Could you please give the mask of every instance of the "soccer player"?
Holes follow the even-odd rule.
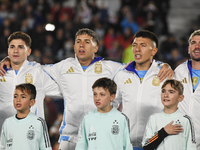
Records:
[[[46,124],[46,122],[41,118],[36,116],[32,113],[30,112],[30,108],[35,104],[36,92],[35,86],[29,83],[23,83],[25,84],[20,84],[16,86],[16,88],[14,92],[14,97],[13,99],[14,107],[17,111],[17,114],[5,120],[2,127],[1,137],[0,148],[2,150],[11,150],[9,149],[16,150],[52,150],[49,138],[48,131]]]
[[[74,150],[76,145],[79,126],[83,118],[85,113],[94,109],[95,107],[93,100],[92,86],[95,81],[100,78],[105,77],[112,79],[115,75],[120,69],[124,68],[124,65],[111,61],[104,60],[102,57],[95,57],[95,54],[98,50],[98,44],[99,40],[97,34],[93,31],[87,28],[82,29],[78,30],[75,36],[75,45],[74,43],[75,58],[68,58],[57,63],[53,65],[48,65],[42,66],[58,84],[63,95],[64,99],[64,115],[62,123],[60,129],[60,141],[59,149],[63,150],[67,149],[70,150]],[[168,76],[170,76],[174,74],[172,70],[168,68],[168,65],[167,65],[161,69],[160,74],[160,79],[162,80]],[[1,63],[1,67],[5,64]],[[2,75],[3,71],[0,70]],[[6,66],[9,67],[9,65]]]
[[[141,30],[134,35],[134,40],[132,44],[132,48],[134,59],[135,61],[131,63],[124,69],[118,72],[114,79],[118,87],[117,92],[116,98],[113,102],[114,107],[118,107],[122,102],[122,112],[129,118],[130,122],[130,130],[131,142],[133,146],[134,150],[142,149],[142,144],[141,146],[142,139],[147,121],[150,115],[156,112],[160,112],[162,109],[162,105],[160,99],[160,91],[161,83],[158,76],[162,63],[158,62],[153,59],[154,55],[157,53],[158,49],[157,50],[158,44],[158,40],[155,34],[149,31],[145,30]]]
[[[176,79],[182,82],[184,86],[184,99],[179,105],[180,110],[184,113],[188,114],[192,119],[194,123],[196,138],[197,145],[197,149],[200,150],[200,126],[199,128],[200,120],[200,114],[199,116],[200,110],[200,83],[199,85],[200,77],[200,30],[195,30],[190,36],[188,41],[189,43],[188,49],[188,53],[190,54],[191,59],[179,65],[175,70],[175,79]]]
[[[27,59],[31,52],[31,40],[30,36],[25,33],[19,31],[11,34],[8,38],[8,53],[10,60],[11,65],[10,63],[11,68],[8,69],[7,72],[4,77],[0,77],[0,130],[2,125],[2,124],[5,119],[15,114],[16,110],[14,109],[12,101],[14,89],[15,89],[15,85],[22,83],[30,83],[35,85],[37,89],[36,104],[31,108],[31,112],[32,112],[38,116],[44,118],[44,110],[43,105],[45,96],[61,96],[59,88],[55,81],[51,79],[51,78],[48,74],[44,72],[40,65],[40,64],[33,62],[29,62]]]
[[[95,109],[84,116],[81,126],[79,130],[79,141],[76,146],[76,150],[129,150],[133,150],[132,146],[130,142],[129,127],[128,118],[123,114],[116,109],[111,106],[111,100],[112,102],[115,98],[116,91],[117,87],[114,81],[108,78],[101,78],[96,81],[95,82],[92,87],[93,91],[94,103],[96,105],[97,109]]]
[[[194,132],[194,128],[191,119],[188,115],[183,115],[180,111],[177,106],[180,101],[181,103],[184,97],[183,92],[183,86],[181,82],[173,79],[170,80],[166,80],[163,84],[162,86],[161,97],[162,104],[164,105],[164,109],[163,112],[158,113],[151,115],[147,124],[146,129],[142,143],[144,150],[164,150],[162,149],[171,150],[196,150],[195,136]]]

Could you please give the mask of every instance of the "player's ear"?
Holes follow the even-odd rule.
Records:
[[[28,48],[27,52],[28,50],[27,56],[29,56],[30,55],[32,50],[30,49],[32,48]]]
[[[180,95],[178,99],[179,103],[180,102],[184,99],[184,95]]]
[[[30,102],[30,107],[32,107],[35,103],[35,99],[31,99]]]
[[[155,56],[158,50],[155,46],[152,51],[152,56]]]
[[[112,94],[111,97],[111,101],[113,101],[115,99],[116,95],[117,94]]]

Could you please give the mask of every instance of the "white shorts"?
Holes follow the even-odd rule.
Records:
[[[59,144],[59,150],[75,150],[76,144],[76,143],[68,141],[62,140],[61,140]]]

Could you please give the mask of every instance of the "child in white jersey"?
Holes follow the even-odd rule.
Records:
[[[79,140],[76,146],[76,150],[128,150],[132,150],[132,146],[130,142],[129,127],[128,118],[123,114],[116,109],[111,106],[111,103],[115,98],[116,91],[117,87],[115,83],[115,82],[108,78],[101,78],[97,80],[96,80],[92,87],[93,91],[94,103],[96,105],[97,109],[94,110],[85,115],[79,130]]]
[[[14,106],[17,111],[17,114],[11,117],[6,119],[3,124],[2,129],[1,135],[0,150],[52,150],[50,142],[47,128],[46,123],[42,118],[36,116],[32,113],[30,111],[31,106],[35,105],[36,90],[35,86],[29,83],[24,83],[26,84],[20,84],[16,86],[14,93],[14,97],[13,102]]]
[[[190,117],[186,115],[183,115],[177,107],[178,103],[182,101],[184,97],[183,92],[183,86],[181,82],[176,80],[170,79],[172,80],[166,80],[162,86],[161,97],[162,104],[164,105],[164,108],[163,112],[154,114],[150,116],[143,139],[142,145],[144,150],[166,150],[164,149],[173,150],[196,150],[196,145],[193,124]]]

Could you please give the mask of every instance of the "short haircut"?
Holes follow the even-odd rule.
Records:
[[[80,29],[76,32],[75,39],[76,41],[77,36],[86,34],[92,37],[94,42],[98,45],[99,43],[99,39],[97,34],[92,30],[87,28],[82,28],[84,29]]]
[[[139,31],[134,35],[134,39],[140,37],[144,38],[148,38],[152,40],[154,43],[155,41],[156,47],[157,49],[158,47],[158,39],[156,35],[154,33],[147,30],[141,30]]]
[[[172,88],[173,88],[179,92],[179,95],[183,95],[183,91],[184,89],[183,85],[180,81],[173,79],[169,79],[165,81],[162,86],[162,90],[167,84],[170,84]]]
[[[29,94],[30,96],[30,100],[33,99],[37,98],[36,97],[36,89],[34,85],[29,83],[25,83],[17,85],[16,86],[15,90],[16,89],[21,90],[24,94],[25,92]]]
[[[93,89],[97,87],[101,87],[105,89],[109,89],[108,90],[112,96],[112,94],[116,94],[117,87],[116,83],[112,80],[108,78],[101,78],[97,80],[96,80],[93,85],[92,88]]]
[[[190,44],[193,37],[197,35],[198,36],[200,36],[200,29],[196,30],[190,35],[190,36],[188,40],[189,45]]]
[[[28,45],[29,49],[31,47],[31,43],[32,41],[29,35],[23,32],[19,31],[13,33],[8,37],[7,41],[9,46],[11,41],[16,39],[20,39],[24,41],[27,47]]]

